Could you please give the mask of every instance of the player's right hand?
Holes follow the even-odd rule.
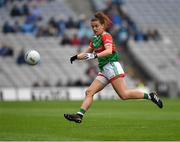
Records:
[[[73,62],[74,61],[77,59],[77,55],[73,56],[70,58],[71,65]]]

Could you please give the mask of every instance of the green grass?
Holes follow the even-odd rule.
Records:
[[[0,102],[0,140],[14,140],[18,141],[23,140],[44,140],[48,141],[53,140],[78,140],[76,141],[85,140],[144,140],[160,140],[165,141],[176,140],[180,140],[180,100],[173,100],[163,99],[165,105],[164,109],[160,109],[152,103],[145,100],[146,101],[95,101],[90,109],[87,113],[82,123],[78,124],[71,122],[66,121],[63,116],[64,113],[72,113],[78,111],[80,106],[81,102],[75,101],[64,101],[20,102]]]

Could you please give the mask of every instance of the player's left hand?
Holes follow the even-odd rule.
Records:
[[[97,54],[95,53],[85,53],[84,58],[85,60],[89,60],[97,58]]]

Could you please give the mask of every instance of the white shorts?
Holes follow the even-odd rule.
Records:
[[[124,77],[125,75],[124,71],[120,63],[118,62],[113,62],[109,63],[104,66],[102,71],[97,74],[99,75],[95,78],[100,81],[104,84],[108,84],[108,83],[113,81],[114,80],[115,80],[120,77]]]

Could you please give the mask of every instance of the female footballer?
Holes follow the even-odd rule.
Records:
[[[93,36],[88,48],[83,52],[70,58],[71,63],[76,60],[91,60],[96,58],[98,59],[99,67],[100,71],[95,79],[85,93],[86,95],[84,100],[79,111],[75,114],[64,114],[64,116],[67,120],[76,122],[77,123],[81,123],[82,121],[83,116],[87,110],[88,110],[91,105],[93,101],[93,96],[100,91],[110,82],[112,86],[118,95],[122,100],[135,99],[146,99],[150,100],[154,103],[160,108],[162,108],[163,104],[161,100],[157,97],[157,93],[156,92],[152,92],[148,94],[140,91],[136,89],[127,89],[124,78],[125,74],[120,63],[118,61],[118,52],[116,51],[116,47],[113,41],[112,37],[106,30],[111,22],[109,18],[105,14],[101,12],[97,12],[91,20],[91,26],[93,31],[95,35]]]

